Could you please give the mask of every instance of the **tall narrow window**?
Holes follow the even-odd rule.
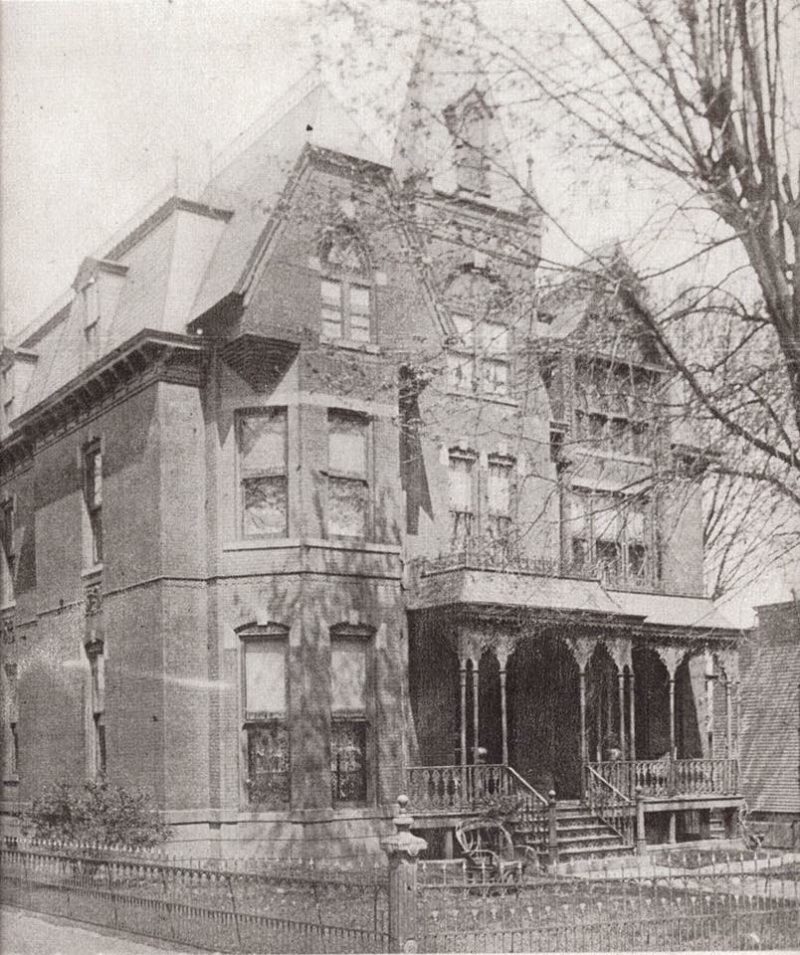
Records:
[[[84,334],[87,345],[87,353],[90,361],[99,356],[99,321],[100,317],[99,298],[99,288],[96,279],[92,278],[82,289],[84,316]]]
[[[92,564],[102,563],[103,559],[102,487],[103,481],[103,467],[101,447],[99,441],[94,441],[86,448],[84,454],[84,493],[89,532],[89,551],[88,556]]]
[[[328,535],[363,539],[367,537],[369,516],[368,419],[363,415],[331,409],[328,413],[328,424],[327,525]]]
[[[247,774],[245,787],[248,803],[272,809],[282,809],[288,805],[290,797],[289,752],[287,698],[286,636],[284,632],[271,634],[266,631],[242,634],[243,660],[244,733],[245,737]]]
[[[648,551],[646,541],[646,505],[640,501],[630,503],[624,515],[625,522],[624,529],[624,547],[625,571],[628,577],[637,580],[645,580],[648,575]]]
[[[241,535],[246,538],[271,537],[285,537],[288,531],[287,419],[287,409],[263,409],[256,412],[240,414],[238,418],[238,435]]]
[[[3,426],[8,428],[16,413],[15,406],[15,377],[13,364],[2,370],[2,392],[3,414],[4,415]]]
[[[482,348],[480,358],[484,393],[494,396],[507,396],[510,391],[510,335],[508,327],[501,323],[487,320],[480,323],[481,342]]]
[[[367,751],[368,729],[367,704],[368,640],[364,638],[331,636],[331,778],[332,798],[334,803],[364,803],[367,799]]]
[[[488,161],[487,148],[488,144],[487,115],[484,109],[477,103],[472,103],[458,116],[452,117],[451,126],[455,141],[457,183],[460,189],[480,195],[488,195]]]
[[[89,658],[90,672],[91,738],[89,748],[90,774],[95,777],[105,776],[107,768],[107,757],[105,715],[105,659],[102,641],[97,640],[87,644],[86,651]]]
[[[451,390],[468,393],[478,393],[491,397],[508,397],[511,393],[511,328],[501,317],[506,306],[508,297],[504,286],[481,270],[470,269],[459,273],[450,283],[446,291],[446,300],[457,334],[451,339],[447,357],[448,386]]]
[[[582,570],[588,567],[591,561],[591,534],[589,514],[589,500],[587,495],[575,493],[571,496],[569,505],[571,560],[572,564],[576,570]]]
[[[322,254],[323,277],[321,287],[322,310],[321,315],[321,338],[328,341],[346,340],[358,343],[369,343],[372,339],[372,276],[365,248],[356,235],[349,229],[339,229],[329,241],[323,245]]]
[[[16,565],[15,523],[15,502],[13,497],[4,499],[0,505],[0,533],[2,537],[2,568],[0,568],[0,582],[2,589],[0,596],[0,606],[8,606],[14,603],[14,584]]]
[[[4,776],[8,779],[16,779],[19,774],[19,739],[18,728],[19,724],[18,685],[18,673],[16,664],[5,664],[4,669],[4,732],[5,754],[5,769]]]
[[[451,545],[462,547],[475,531],[475,519],[473,477],[476,458],[473,452],[451,449],[449,457],[449,498],[451,529]]]
[[[592,524],[593,524],[596,567],[601,579],[610,581],[619,575],[621,568],[620,501],[610,495],[596,497],[593,502]]]
[[[489,457],[487,490],[488,490],[488,529],[490,540],[508,547],[512,521],[511,513],[514,459],[504,455],[493,455]]]

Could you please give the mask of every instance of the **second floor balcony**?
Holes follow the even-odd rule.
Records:
[[[555,579],[567,579],[597,583],[605,590],[667,595],[702,596],[702,588],[679,588],[657,578],[651,570],[640,566],[635,572],[623,568],[620,562],[606,555],[598,559],[568,559],[557,556],[530,557],[521,553],[515,542],[501,535],[479,538],[468,533],[455,536],[449,548],[435,557],[418,557],[409,561],[409,570],[412,580],[420,580],[455,571],[468,571],[522,575]],[[458,515],[457,528],[471,528],[472,515]]]

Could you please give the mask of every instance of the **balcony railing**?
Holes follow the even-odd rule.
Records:
[[[412,575],[422,578],[451,571],[464,570],[526,574],[537,576],[568,578],[601,582],[605,588],[646,593],[677,593],[675,589],[648,575],[642,576],[622,573],[609,567],[607,562],[576,564],[554,558],[531,558],[518,555],[513,546],[499,542],[488,542],[474,538],[468,538],[437,558],[419,557],[409,562],[409,568]],[[681,593],[694,596],[701,596],[701,590],[684,588]]]
[[[738,762],[734,759],[723,758],[693,759],[674,759],[663,757],[655,760],[621,760],[590,763],[588,767],[629,800],[634,798],[638,788],[643,796],[671,798],[677,796],[736,795],[738,788]]]

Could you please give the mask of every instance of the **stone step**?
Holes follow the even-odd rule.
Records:
[[[587,859],[595,857],[633,855],[634,851],[633,847],[619,844],[599,847],[569,847],[559,851],[559,861],[569,861]]]

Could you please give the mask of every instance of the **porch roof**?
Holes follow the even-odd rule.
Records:
[[[643,617],[645,625],[679,628],[691,628],[695,630],[725,630],[734,632],[739,629],[721,613],[711,599],[697,596],[681,596],[621,591],[610,591],[609,596],[623,614]]]
[[[455,569],[429,574],[419,580],[409,595],[409,604],[412,609],[469,604],[489,604],[624,618],[619,622],[642,623],[646,615],[644,610],[630,611],[611,598],[598,581],[498,571]]]

